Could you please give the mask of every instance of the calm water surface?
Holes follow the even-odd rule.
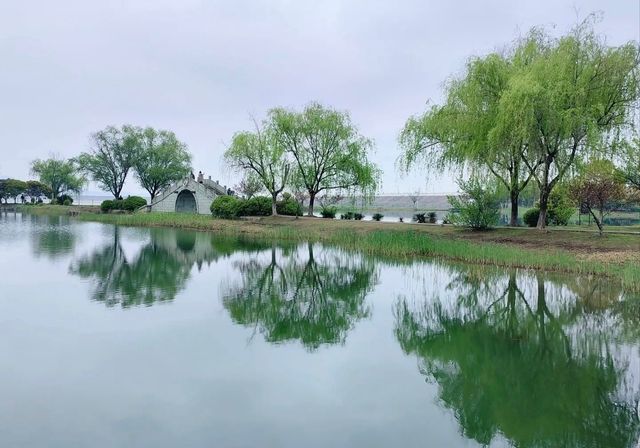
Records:
[[[499,446],[542,447],[635,447],[639,441],[640,357],[640,296],[626,295],[619,286],[602,280],[429,262],[398,262],[369,258],[316,244],[274,245],[224,239],[209,234],[163,229],[138,229],[69,221],[65,218],[0,214],[0,445],[4,447],[446,447]]]

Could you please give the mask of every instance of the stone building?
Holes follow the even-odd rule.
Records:
[[[212,181],[210,177],[205,179],[202,173],[199,173],[197,179],[192,175],[180,181],[173,184],[168,188],[159,194],[148,207],[148,210],[156,212],[169,212],[188,213],[209,214],[211,204],[215,198],[222,195],[226,195],[231,193],[225,186],[221,186],[217,181]]]

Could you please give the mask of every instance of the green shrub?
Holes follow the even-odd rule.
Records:
[[[376,221],[380,221],[384,216],[383,214],[379,213],[375,213],[372,217],[373,220]]]
[[[350,211],[340,215],[340,219],[345,220],[353,220],[354,218],[354,213]]]
[[[404,219],[401,215],[399,218],[399,222],[402,223],[404,222]]]
[[[271,207],[272,203],[271,198],[263,196],[255,196],[250,199],[246,200],[240,200],[240,204],[237,212],[237,216],[268,216],[272,214],[272,209]]]
[[[334,219],[337,213],[337,208],[335,207],[323,207],[320,212],[322,217],[322,218],[333,219]]]
[[[364,217],[365,216],[361,213],[358,212],[354,213],[354,219],[357,220],[362,220]]]
[[[540,212],[539,208],[531,208],[525,212],[522,218],[524,223],[528,226],[531,227],[536,227],[539,217]],[[548,217],[547,220],[548,222]]]
[[[486,230],[496,225],[499,221],[500,201],[498,195],[494,192],[482,186],[478,179],[472,179],[466,182],[459,180],[459,185],[463,195],[455,197],[451,196],[447,198],[453,210],[449,214],[449,218],[453,224],[465,226],[477,230]]]
[[[129,196],[122,201],[117,201],[121,203],[122,209],[128,211],[133,212],[139,208],[147,205],[147,201],[143,198],[138,196]]]
[[[73,199],[70,195],[64,194],[63,194],[56,198],[55,203],[55,204],[62,205],[72,205],[73,203]]]
[[[231,219],[238,216],[239,211],[241,206],[244,201],[234,196],[219,196],[215,198],[210,207],[212,213],[215,217],[227,219]]]
[[[413,217],[413,221],[419,223],[426,223],[427,218],[426,217],[426,213],[415,213]]]
[[[113,200],[103,200],[100,206],[101,210],[103,213],[107,213],[112,210],[114,209],[114,205],[115,205]]]
[[[547,217],[550,224],[560,226],[558,225],[566,226],[576,210],[576,207],[570,198],[564,186],[557,186],[551,193],[549,197]]]
[[[277,213],[281,215],[292,216],[302,216],[302,208],[292,195],[286,192],[283,196],[282,200],[278,201],[276,205]]]
[[[428,222],[433,224],[437,222],[437,216],[436,212],[428,212],[427,214]]]

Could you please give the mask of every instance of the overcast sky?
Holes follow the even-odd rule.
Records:
[[[300,109],[312,99],[348,112],[363,134],[375,140],[377,151],[372,157],[384,171],[382,191],[390,193],[413,191],[454,192],[455,181],[448,176],[425,183],[423,173],[400,177],[393,165],[398,155],[397,136],[408,116],[424,111],[426,100],[441,101],[443,81],[462,70],[467,59],[500,48],[535,25],[544,25],[558,34],[566,32],[577,20],[596,10],[604,14],[598,29],[613,46],[640,37],[640,0],[549,0],[527,1],[505,0],[468,1],[386,0],[276,0],[262,1],[228,0],[224,2],[190,0],[52,1],[3,1],[0,7],[0,177],[28,178],[30,160],[55,153],[68,158],[88,148],[88,134],[111,124],[132,124],[172,130],[188,145],[194,157],[194,167],[231,186],[239,179],[222,165],[221,156],[235,131],[251,128],[250,117],[262,118],[270,107],[281,106]],[[131,179],[124,195],[141,191]],[[98,190],[91,184],[89,193]]]

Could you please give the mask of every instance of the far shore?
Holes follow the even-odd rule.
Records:
[[[278,241],[315,241],[336,245],[374,255],[396,257],[433,257],[472,263],[517,268],[546,270],[588,275],[602,275],[621,281],[627,289],[640,291],[640,227],[609,228],[604,237],[597,236],[597,232],[581,228],[552,228],[544,232],[535,229],[501,227],[490,231],[476,232],[449,225],[330,220],[320,218],[280,216],[274,217],[259,217],[235,220],[216,219],[210,216],[167,213],[102,214],[97,206],[46,206],[17,206],[18,210],[36,214],[72,215],[75,219],[129,226],[167,227],[208,231],[224,235]]]

